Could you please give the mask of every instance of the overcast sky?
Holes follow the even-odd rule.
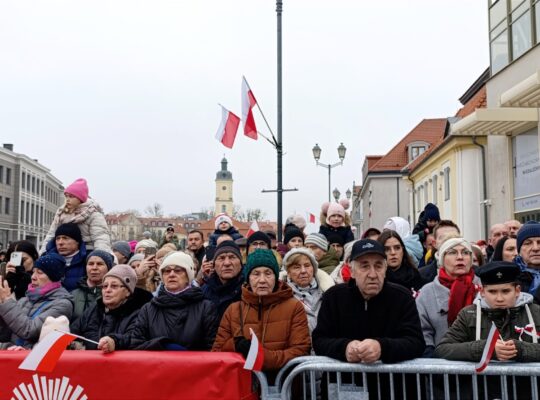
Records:
[[[37,159],[65,184],[83,176],[89,181],[90,193],[106,210],[143,209],[154,201],[163,204],[166,213],[183,214],[215,204],[215,174],[225,153],[234,178],[234,202],[245,208],[262,208],[271,219],[277,215],[275,194],[260,193],[276,187],[276,152],[265,140],[253,141],[239,133],[232,151],[224,147],[214,138],[221,116],[218,102],[241,116],[240,92],[242,75],[246,76],[258,101],[274,129],[276,125],[276,25],[275,0],[126,1],[5,0],[0,3],[0,136],[3,143],[14,143],[16,151]],[[458,99],[489,64],[486,1],[454,0],[447,2],[428,0],[389,1],[339,0],[284,0],[283,29],[283,98],[284,188],[298,187],[298,192],[284,194],[284,216],[294,212],[319,212],[321,203],[327,199],[327,170],[315,166],[311,150],[316,142],[322,149],[321,162],[338,162],[337,147],[342,141],[348,149],[344,165],[332,170],[332,186],[344,193],[354,182],[361,183],[361,167],[366,154],[383,154],[423,119],[452,116],[460,106]],[[255,113],[260,131],[268,133],[259,114]]]

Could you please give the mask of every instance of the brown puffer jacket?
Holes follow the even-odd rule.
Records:
[[[247,339],[251,339],[249,328],[253,329],[264,349],[264,357],[263,370],[267,371],[280,369],[291,359],[309,354],[311,349],[311,343],[306,314],[304,308],[300,302],[293,297],[292,289],[285,282],[280,282],[276,291],[266,296],[256,296],[245,284],[242,288],[242,300],[231,304],[227,309],[221,321],[212,351],[235,351],[234,337],[243,336]]]

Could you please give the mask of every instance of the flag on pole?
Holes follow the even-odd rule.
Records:
[[[250,328],[251,338],[251,345],[244,365],[244,369],[257,371],[261,371],[263,366],[264,358],[264,350],[252,328]]]
[[[244,76],[242,82],[242,118],[244,129],[244,135],[256,140],[258,139],[257,130],[253,114],[252,109],[257,103],[257,102]]]
[[[497,341],[500,336],[500,334],[494,323],[492,321],[492,325],[488,335],[481,359],[479,363],[475,367],[477,373],[482,372],[487,366],[492,357],[493,352]]]
[[[259,231],[259,227],[257,221],[253,221],[246,235],[246,237],[248,237],[252,235],[254,233],[258,231]]]
[[[307,214],[308,218],[308,222],[310,223],[314,223],[316,222],[316,218],[314,214],[308,212]]]
[[[232,113],[222,106],[222,119],[220,125],[216,134],[216,139],[219,141],[225,146],[232,149],[234,143],[240,121],[239,117]]]
[[[32,350],[19,366],[20,369],[42,372],[53,372],[58,360],[65,349],[76,337],[76,336],[67,333],[55,331],[48,334],[39,342],[34,346]]]

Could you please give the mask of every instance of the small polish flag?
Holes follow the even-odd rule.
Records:
[[[77,336],[71,334],[57,331],[53,331],[48,334],[39,342],[34,346],[32,350],[19,366],[20,369],[42,372],[52,372],[54,369],[61,355],[66,348]]]
[[[258,231],[259,231],[259,227],[257,221],[253,221],[246,235],[246,237],[248,237],[252,235],[254,233]]]
[[[310,213],[306,213],[308,214],[308,219],[309,223],[314,223],[316,222],[316,218],[314,214]]]
[[[242,82],[242,119],[244,127],[244,135],[256,140],[258,139],[257,130],[253,114],[252,109],[257,103],[257,102],[245,77],[243,77]]]
[[[497,341],[500,336],[500,334],[494,323],[492,321],[492,325],[488,335],[481,359],[479,363],[475,367],[477,373],[482,372],[487,366],[492,357],[493,352]]]
[[[244,369],[257,371],[261,371],[263,366],[264,358],[264,350],[252,328],[250,328],[251,338],[251,345],[244,365]]]
[[[234,143],[240,121],[239,117],[232,113],[222,106],[222,120],[216,134],[216,139],[219,141],[225,146],[232,149]]]

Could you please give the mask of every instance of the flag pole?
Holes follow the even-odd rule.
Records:
[[[282,242],[282,200],[283,196],[282,175],[282,157],[283,153],[282,144],[282,24],[283,0],[276,0],[277,28],[277,139],[276,143],[277,157],[277,230],[278,242]]]
[[[82,336],[78,335],[68,332],[63,331],[58,329],[53,329],[56,331],[65,334],[73,336],[77,338],[94,344],[99,345],[99,343],[90,339],[86,338]]]
[[[270,132],[274,142],[270,142],[274,145],[275,148],[277,145],[277,141],[273,132],[260,106],[258,101],[256,101],[256,105],[266,125]],[[251,88],[245,76],[243,76],[243,80],[244,79],[249,90],[251,91]],[[270,140],[259,132],[256,132],[262,136],[266,139],[270,141]]]

